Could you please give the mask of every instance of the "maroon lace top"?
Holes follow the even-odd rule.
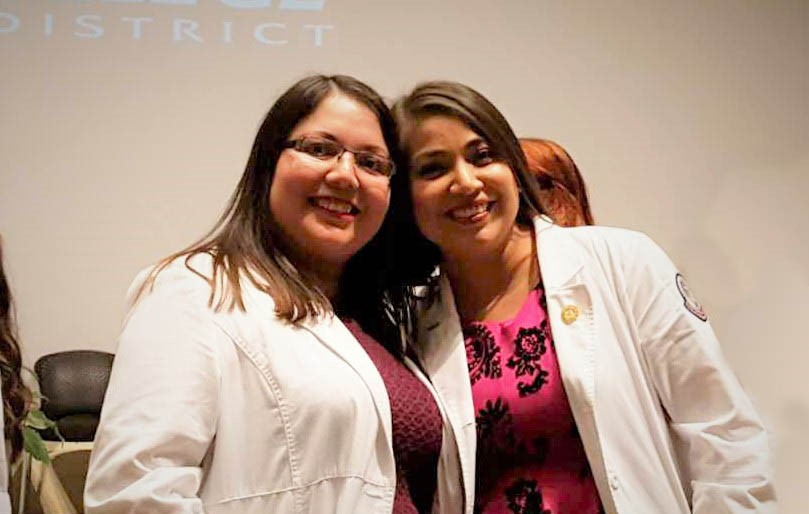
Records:
[[[423,514],[431,512],[436,487],[438,459],[442,443],[442,419],[434,398],[426,387],[403,362],[399,361],[378,342],[363,331],[355,321],[342,320],[360,343],[376,366],[386,386],[390,402],[392,417],[392,439],[397,471],[397,481],[392,514]]]

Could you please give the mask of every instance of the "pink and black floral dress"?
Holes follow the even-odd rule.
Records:
[[[481,514],[596,514],[602,511],[600,500],[563,386],[548,320],[544,291],[540,285],[530,293],[516,316],[508,321],[465,322],[463,329],[476,415],[478,440],[475,512]]]

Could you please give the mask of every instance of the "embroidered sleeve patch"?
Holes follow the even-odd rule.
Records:
[[[677,273],[675,277],[675,281],[679,292],[684,301],[685,308],[701,321],[707,321],[708,317],[701,305],[688,287],[683,274]]]

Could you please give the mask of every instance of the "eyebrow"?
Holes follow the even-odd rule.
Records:
[[[367,144],[357,147],[351,147],[350,149],[360,151],[374,153],[390,159],[390,156],[387,147],[381,147],[375,144]],[[319,137],[333,141],[347,148],[350,148],[330,132],[320,131],[316,131],[301,133],[298,137]]]
[[[451,152],[443,149],[431,149],[433,150],[423,151],[413,156],[411,160],[415,161],[430,158],[444,155]]]
[[[448,153],[452,153],[452,151],[441,148],[442,149],[435,148],[437,149],[430,149],[418,153],[412,156],[411,160],[415,162],[419,160],[443,155]],[[461,151],[466,151],[481,144],[490,145],[482,137],[476,136],[464,144]]]
[[[469,140],[463,147],[467,148],[474,145],[484,144],[489,145],[489,144],[483,137],[479,136]]]

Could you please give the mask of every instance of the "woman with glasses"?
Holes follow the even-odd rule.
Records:
[[[219,223],[200,241],[141,273],[130,289],[130,309],[123,328],[87,477],[85,504],[87,513],[326,514],[387,513],[472,513],[471,470],[474,464],[474,418],[441,367],[428,376],[409,359],[391,308],[397,300],[384,294],[384,257],[392,243],[376,236],[386,217],[396,149],[396,133],[390,112],[376,92],[348,76],[311,76],[293,85],[271,108],[257,134],[246,169]]]
[[[753,406],[727,364],[706,315],[667,256],[649,238],[637,232],[597,226],[559,227],[543,216],[542,192],[528,172],[519,142],[503,116],[487,99],[465,85],[434,81],[417,87],[394,106],[405,158],[392,184],[391,216],[398,221],[393,282],[411,293],[402,309],[411,308],[416,322],[406,326],[428,373],[437,368],[452,369],[457,389],[466,391],[465,404],[472,403],[477,422],[476,514],[661,514],[772,513],[776,510],[769,459],[767,434]]]

